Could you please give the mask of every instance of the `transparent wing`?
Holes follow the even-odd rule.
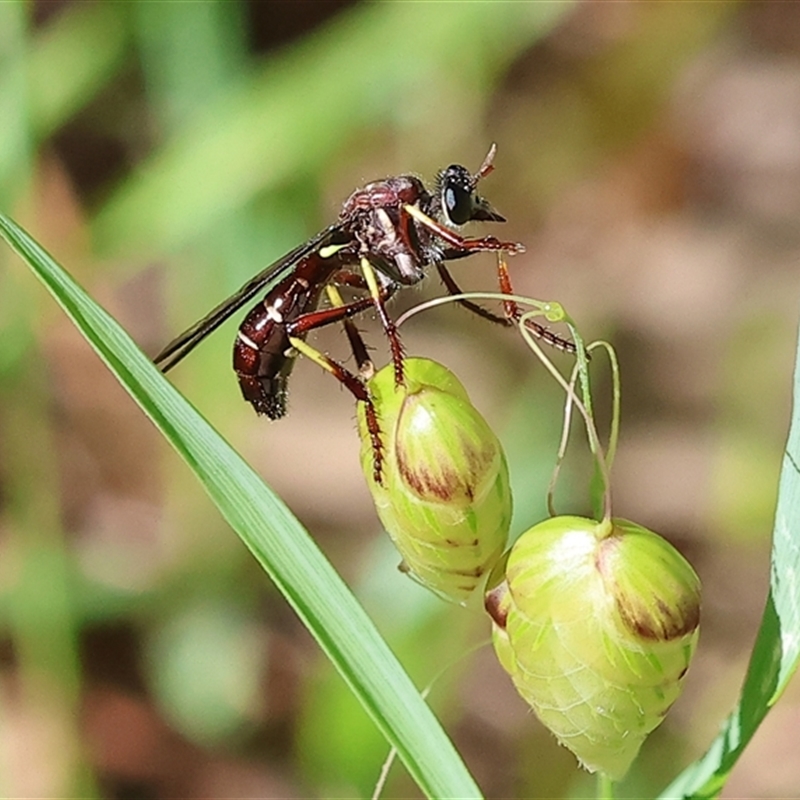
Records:
[[[340,224],[335,224],[324,230],[305,243],[299,246],[268,266],[245,284],[239,290],[216,307],[205,316],[169,343],[152,361],[165,373],[176,365],[204,339],[241,307],[259,293],[276,284],[291,273],[298,261],[315,251],[335,241],[341,245],[344,232]]]

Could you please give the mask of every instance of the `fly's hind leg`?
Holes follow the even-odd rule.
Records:
[[[321,367],[332,375],[360,402],[364,404],[366,425],[373,453],[373,477],[376,483],[382,484],[383,443],[376,410],[365,381],[371,375],[371,363],[365,343],[351,318],[374,305],[372,297],[364,298],[345,304],[335,287],[330,287],[327,294],[333,303],[331,307],[303,315],[287,325],[288,340],[292,348]],[[354,374],[343,365],[305,342],[305,335],[309,330],[342,321],[359,367],[360,375]]]
[[[331,374],[360,402],[364,404],[365,417],[373,455],[373,477],[376,483],[382,484],[383,447],[380,428],[375,407],[365,382],[361,378],[350,371],[340,363],[308,344],[302,339],[289,336],[289,341],[293,348]],[[352,327],[359,339],[361,335]]]

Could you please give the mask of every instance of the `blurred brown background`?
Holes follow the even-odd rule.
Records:
[[[705,585],[701,643],[682,698],[646,745],[620,796],[652,796],[708,746],[736,698],[767,591],[769,539],[789,410],[800,278],[800,6],[796,3],[130,3],[32,2],[0,5],[0,208],[22,222],[130,331],[149,355],[267,264],[332,221],[352,188],[379,177],[411,171],[427,178],[454,161],[476,170],[492,141],[498,142],[497,168],[481,190],[510,221],[492,231],[529,247],[509,264],[518,293],[562,302],[587,339],[605,337],[618,348],[623,378],[622,435],[613,477],[615,512],[664,534],[693,562]],[[199,487],[17,259],[2,249],[0,267],[0,795],[12,797],[369,797],[389,748]],[[454,661],[429,698],[488,798],[586,796],[593,785],[523,706],[487,648],[464,656],[489,634],[484,616],[443,604],[396,571],[397,556],[379,527],[359,470],[352,399],[315,366],[300,362],[292,377],[289,417],[270,425],[242,403],[230,365],[235,318],[172,373],[171,378],[291,506],[347,580],[420,686]],[[507,447],[516,500],[514,535],[540,519],[558,440],[563,396],[517,337],[451,306],[418,316],[403,329],[408,352],[437,358],[456,371]],[[799,691],[791,686],[738,765],[723,797],[800,796]],[[584,446],[578,435],[556,498],[560,511],[587,513]],[[493,258],[479,255],[452,268],[466,288],[494,289]],[[434,278],[398,299],[397,311],[442,292]],[[417,796],[402,767],[394,767],[385,797]],[[345,357],[342,333],[329,329],[313,339],[322,350]],[[373,319],[360,321],[380,363],[386,346]]]

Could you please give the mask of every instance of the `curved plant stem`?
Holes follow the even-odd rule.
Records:
[[[555,487],[566,450],[573,405],[583,418],[601,489],[599,503],[595,504],[595,516],[607,522],[611,517],[610,467],[615,454],[619,431],[620,398],[621,394],[619,364],[613,347],[607,342],[599,341],[586,346],[571,319],[559,303],[551,301],[541,301],[518,295],[493,292],[469,292],[431,299],[406,311],[396,322],[398,328],[414,316],[435,307],[461,300],[493,300],[506,304],[510,302],[531,308],[517,319],[517,326],[525,342],[565,392],[566,396],[562,434],[556,463],[548,490],[547,504],[549,514],[554,515],[553,497]],[[612,417],[608,453],[604,451],[594,420],[587,352],[601,347],[607,352],[612,372]],[[564,322],[568,327],[576,347],[576,364],[568,382],[561,374],[543,350],[527,323],[536,317],[543,317],[551,322]],[[580,398],[574,389],[577,380],[581,385]]]

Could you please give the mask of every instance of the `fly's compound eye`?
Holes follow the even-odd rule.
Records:
[[[442,208],[449,222],[455,225],[462,225],[472,219],[474,208],[474,180],[464,167],[454,165],[447,168],[443,173],[440,180]]]

